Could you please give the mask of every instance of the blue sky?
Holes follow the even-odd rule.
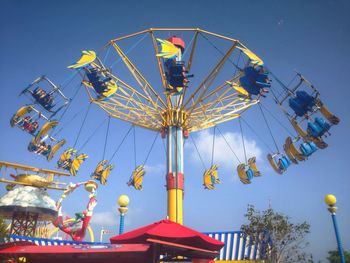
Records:
[[[350,249],[350,180],[348,175],[347,158],[350,144],[346,137],[349,133],[349,112],[348,66],[350,38],[349,19],[350,4],[345,1],[302,1],[179,1],[175,3],[156,1],[29,1],[1,1],[0,16],[1,51],[0,86],[3,101],[0,105],[0,159],[54,169],[56,159],[50,163],[26,150],[30,138],[27,134],[9,126],[9,120],[14,112],[22,105],[28,103],[28,98],[17,96],[37,76],[45,74],[56,83],[61,84],[72,76],[72,71],[65,68],[79,57],[82,49],[100,50],[110,39],[152,27],[197,27],[238,39],[261,57],[269,68],[285,83],[292,78],[294,69],[301,72],[318,87],[325,102],[341,119],[341,124],[332,128],[328,148],[317,152],[307,161],[291,167],[285,175],[279,176],[270,169],[264,156],[269,152],[262,142],[244,126],[245,134],[251,153],[260,153],[259,163],[264,175],[249,186],[242,185],[236,178],[234,166],[230,167],[230,159],[225,154],[229,150],[218,140],[216,148],[216,161],[220,164],[222,184],[213,191],[207,191],[202,188],[202,164],[189,140],[185,147],[185,176],[186,180],[185,207],[185,224],[201,231],[237,230],[244,221],[244,213],[248,204],[253,204],[259,209],[266,209],[270,203],[275,210],[287,214],[296,222],[306,220],[311,224],[310,245],[308,249],[316,259],[324,260],[327,251],[336,247],[336,243],[329,214],[323,201],[325,193],[332,193],[337,196],[339,209],[338,218],[345,249]],[[99,188],[98,197],[99,203],[95,210],[95,235],[102,225],[114,232],[118,230],[116,214],[116,199],[121,194],[128,194],[131,200],[126,221],[128,230],[166,217],[165,162],[162,141],[158,139],[147,163],[148,172],[145,178],[143,191],[137,192],[125,185],[134,166],[133,141],[129,136],[114,160],[116,167],[111,176],[107,186]],[[58,136],[67,139],[69,147],[74,143],[88,103],[86,92],[80,91],[62,122],[63,129]],[[84,149],[90,156],[76,178],[69,178],[75,182],[86,180],[96,164],[102,157],[106,127],[104,126],[94,136]],[[106,118],[102,110],[93,105],[77,144],[81,147],[96,127]],[[110,157],[130,125],[118,120],[112,120],[106,156]],[[155,134],[136,128],[137,162],[143,162]],[[65,213],[70,214],[83,209],[87,201],[86,191],[79,190],[63,203]],[[246,118],[272,147],[273,145],[257,107],[247,111]],[[214,131],[210,129],[194,136],[203,156],[208,156],[206,144]],[[234,145],[239,128],[237,120],[219,126]],[[272,129],[280,146],[287,135],[271,118]],[[77,78],[73,83],[65,88],[65,93],[71,97],[76,89]],[[272,112],[282,119],[283,115],[274,105],[268,104]],[[68,122],[71,116],[83,109],[73,124]],[[52,197],[57,198],[60,193],[52,192]],[[5,188],[1,186],[0,193],[5,193]],[[210,158],[204,158],[209,167]],[[147,61],[140,66],[147,67]],[[237,151],[240,155],[242,151],[237,147]]]

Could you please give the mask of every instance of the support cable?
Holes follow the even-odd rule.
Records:
[[[213,43],[203,34],[200,31],[199,34],[211,44],[213,48],[217,50],[220,54],[224,56],[226,54],[223,52]],[[228,57],[228,61],[238,70],[242,71],[242,69],[237,65],[229,58]]]
[[[79,151],[83,151],[82,150],[94,136],[95,134],[96,136],[97,131],[102,127],[105,122],[106,122],[107,118],[103,120],[95,129],[88,138],[83,144],[80,148],[79,146]]]
[[[223,134],[219,128],[218,126],[217,128],[220,134],[231,151],[234,155],[238,161],[240,164],[241,162],[237,155],[232,148]]]
[[[275,146],[278,153],[280,153],[277,143],[274,137],[271,129],[268,123],[265,115],[260,104],[260,103],[259,101],[258,105],[264,119],[266,125],[273,140]]]
[[[107,145],[108,138],[110,125],[111,115],[108,116],[108,121],[106,134],[105,139],[104,147],[102,160],[106,159],[105,158],[106,149]]]
[[[195,36],[195,33],[194,33],[189,43],[187,44],[185,45],[189,47],[191,46]],[[186,56],[187,52],[188,49],[185,49],[184,54],[183,52],[182,58],[184,58]]]
[[[203,166],[204,170],[206,170],[206,167],[202,158],[199,151],[194,139],[193,136],[190,136],[191,139],[198,155],[201,162]]]
[[[104,56],[103,60],[103,64],[105,64],[110,52],[111,46],[110,44],[107,49],[106,55]]]
[[[78,69],[72,73],[67,79],[63,81],[60,88],[59,89],[63,92],[65,89],[74,79],[79,73],[80,69]]]
[[[82,109],[76,113],[75,114],[71,119],[64,123],[64,127],[63,125],[57,132],[53,134],[53,137],[55,137],[64,130],[67,126],[68,125],[80,115],[84,109]]]
[[[211,163],[211,167],[213,164],[214,159],[215,147],[215,142],[216,130],[216,126],[214,126],[213,140],[212,145],[212,150]]]
[[[276,118],[262,103],[261,106],[276,122],[287,132],[287,133],[293,137],[296,137],[291,131]],[[260,106],[260,103],[259,104]]]
[[[155,144],[156,140],[158,137],[159,133],[157,131],[152,144],[150,150],[149,150],[145,160],[143,164],[143,168],[145,166],[146,162],[147,162],[153,148]]]
[[[70,107],[72,102],[75,98],[81,89],[78,87],[81,87],[81,82],[78,86],[77,84],[78,89],[77,87],[76,90],[73,96],[70,100],[68,105],[65,108],[63,112],[58,120],[58,122],[61,122],[62,119]],[[53,130],[57,127],[59,126],[57,126],[53,128]],[[59,132],[55,133],[58,134]],[[61,130],[62,130],[61,128],[60,132]]]
[[[78,133],[74,144],[73,147],[74,149],[77,143],[82,130],[87,118],[92,103],[90,102],[84,117],[83,121],[81,125]]]
[[[239,115],[239,122],[241,134],[242,141],[244,153],[245,159],[245,163],[247,163],[247,158],[245,144],[243,132],[241,121],[241,117]]]
[[[135,168],[136,170],[137,164],[137,159],[136,144],[136,130],[134,125],[133,128],[133,142],[134,146],[133,144],[134,148],[133,146],[134,152],[134,160]]]
[[[133,45],[130,48],[130,49],[125,52],[125,55],[127,55],[141,43],[147,36],[147,34],[143,34],[145,35],[140,39]],[[120,56],[119,59],[118,59],[114,62],[111,64],[110,68],[114,67],[117,64],[122,61],[122,59]]]
[[[131,125],[129,129],[125,135],[124,136],[122,140],[115,151],[112,156],[109,160],[108,163],[112,163],[111,162],[119,150],[125,140],[129,134],[132,129],[134,125]]]
[[[242,116],[241,118],[242,120],[247,126],[255,135],[256,137],[257,135],[258,139],[260,139],[261,142],[267,147],[270,152],[273,152],[273,150],[265,141],[250,125]]]

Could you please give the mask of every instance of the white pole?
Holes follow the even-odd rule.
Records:
[[[102,226],[100,233],[100,241],[102,244],[103,235],[104,229]]]

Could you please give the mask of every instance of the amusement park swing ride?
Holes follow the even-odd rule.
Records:
[[[57,161],[57,167],[65,172],[48,172],[51,176],[46,179],[39,178],[32,174],[30,179],[25,179],[25,175],[16,175],[15,180],[1,179],[0,182],[6,183],[10,192],[16,184],[48,189],[53,188],[64,191],[62,196],[56,204],[56,212],[59,216],[52,222],[63,231],[70,234],[74,240],[82,240],[96,202],[96,189],[99,183],[105,186],[113,168],[112,160],[127,136],[135,126],[157,132],[150,151],[159,133],[166,142],[166,168],[167,216],[172,221],[183,225],[184,175],[184,141],[190,136],[197,151],[199,151],[191,134],[198,131],[210,128],[214,129],[213,145],[214,149],[216,131],[228,142],[218,126],[223,123],[237,118],[241,129],[245,160],[237,165],[237,174],[242,184],[249,184],[257,177],[262,175],[257,166],[255,156],[246,156],[242,126],[242,122],[250,127],[242,115],[252,107],[258,107],[277,149],[269,152],[267,159],[276,173],[281,174],[285,173],[291,165],[307,160],[315,151],[328,147],[325,139],[333,125],[338,125],[339,119],[328,110],[315,86],[298,72],[290,84],[286,85],[265,65],[264,61],[238,40],[197,28],[151,28],[110,40],[101,52],[83,51],[80,60],[67,67],[74,70],[74,76],[80,76],[90,101],[88,112],[91,104],[95,104],[108,114],[108,125],[105,146],[106,147],[110,118],[116,118],[131,124],[130,128],[109,161],[104,158],[97,165],[90,178],[81,183],[65,185],[53,182],[53,175],[65,175],[80,176],[77,171],[89,156],[76,148],[77,140],[73,146],[64,150]],[[20,108],[13,116],[10,123],[12,127],[18,127],[32,136],[27,150],[46,157],[49,162],[53,159],[65,143],[65,139],[57,139],[58,132],[54,133],[55,128],[61,125],[57,118],[61,115],[60,121],[74,100],[65,96],[61,88],[43,75],[29,85],[21,94],[29,96],[32,102]],[[72,231],[72,224],[65,224],[60,213],[62,201],[81,184],[89,191],[89,201],[84,215],[78,215],[85,226],[78,231]],[[279,148],[265,115],[270,112],[264,105],[265,97],[271,97],[277,109],[281,110],[297,134],[286,137],[283,147]],[[211,166],[203,172],[203,184],[206,189],[213,190],[223,179],[219,179],[218,166],[212,161]],[[127,184],[140,191],[146,172],[145,164],[136,166]],[[153,70],[157,70],[158,76],[146,76]],[[232,153],[237,157],[234,149],[228,145]],[[87,116],[88,111],[84,118],[81,130]],[[43,169],[37,173],[46,173]]]

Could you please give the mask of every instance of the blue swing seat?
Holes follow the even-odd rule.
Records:
[[[245,68],[244,69],[244,76],[242,76],[239,80],[241,85],[249,94],[254,95],[259,95],[261,91],[261,89],[270,87],[271,85],[268,77],[268,73],[264,71],[263,72],[263,68],[259,67],[254,68],[253,66],[249,66]]]
[[[323,136],[326,132],[328,132],[331,127],[331,125],[325,121],[326,120],[320,117],[316,117],[314,122],[308,122],[308,124],[307,131],[308,135],[315,137],[319,137]]]
[[[112,78],[103,76],[96,68],[89,68],[89,72],[86,74],[89,81],[93,87],[96,92],[100,94],[108,90],[107,82],[111,80],[111,79]]]
[[[280,157],[278,161],[278,165],[279,167],[282,171],[286,171],[288,167],[292,164],[291,160],[287,157],[289,156],[284,155]]]
[[[181,92],[184,87],[185,89],[188,85],[188,81],[189,82],[188,78],[193,77],[193,75],[189,75],[186,70],[185,65],[183,61],[176,61],[172,59],[169,59],[164,62],[165,68],[165,72],[168,83],[170,87],[169,90]]]
[[[246,171],[247,178],[250,182],[253,178],[254,176],[254,171],[250,168],[249,167]]]
[[[300,151],[301,151],[303,155],[307,157],[311,155],[318,149],[315,143],[313,142],[305,142],[300,145]]]
[[[169,76],[168,80],[170,85],[175,88],[180,87],[184,87],[184,81],[185,77],[183,74],[183,64],[178,64],[171,66],[169,69]]]
[[[289,101],[289,107],[294,111],[296,115],[300,117],[304,116],[307,112],[312,110],[316,103],[316,99],[304,91],[297,91],[296,93],[296,97],[290,98]]]

